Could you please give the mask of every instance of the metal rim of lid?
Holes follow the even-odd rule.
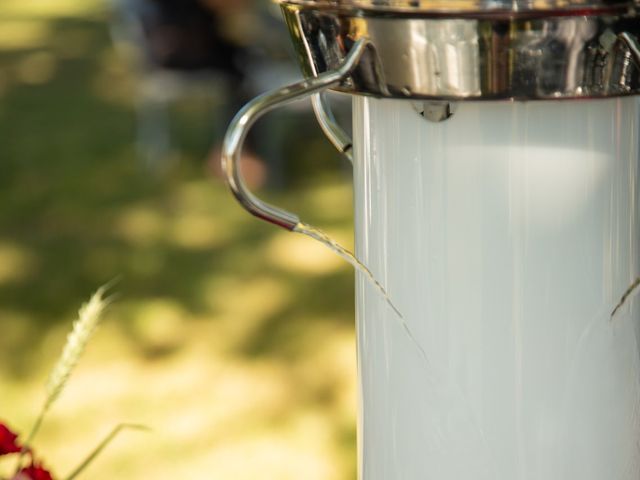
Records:
[[[302,0],[285,0],[281,5],[304,75],[311,77],[337,68],[353,42],[361,38],[367,38],[368,48],[350,77],[334,88],[342,92],[388,98],[458,101],[487,100],[547,100],[614,97],[640,94],[640,15],[637,11],[598,15],[541,15],[519,17],[442,15],[437,17],[422,14],[380,15],[376,12],[304,7],[289,2]]]
[[[360,10],[385,14],[456,15],[480,15],[505,14],[512,16],[540,13],[554,14],[587,15],[632,9],[640,5],[640,0],[276,0],[279,4],[296,5],[304,8],[331,9],[350,12]]]

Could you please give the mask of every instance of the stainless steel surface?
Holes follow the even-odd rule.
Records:
[[[312,105],[317,120],[322,130],[335,148],[352,162],[352,141],[348,134],[343,130],[337,122],[333,114],[330,106],[324,94],[319,93],[312,96]]]
[[[348,54],[336,68],[309,79],[266,93],[252,100],[241,109],[232,121],[227,131],[223,142],[222,159],[222,165],[229,187],[236,198],[252,215],[289,230],[293,230],[299,223],[299,219],[296,215],[262,201],[249,190],[243,179],[240,167],[240,163],[242,147],[247,134],[251,127],[262,115],[275,108],[317,93],[327,88],[340,84],[355,68],[367,46],[367,40],[361,39],[354,44]]]
[[[520,16],[524,4],[541,9],[554,2],[482,2],[446,2],[451,5],[511,5],[513,10],[509,14],[444,15],[434,18],[419,10],[420,6],[444,4],[440,2],[415,2],[416,12],[396,14],[406,2],[373,2],[369,1],[305,2],[290,0],[280,3],[304,73],[310,77],[335,68],[355,41],[366,37],[370,45],[352,76],[352,82],[340,84],[336,89],[344,92],[394,98],[457,100],[511,99],[518,100],[607,97],[640,94],[640,69],[638,61],[631,61],[640,31],[640,17],[630,2],[555,2],[558,6],[564,5],[567,10],[542,13],[523,9],[530,14]],[[376,10],[358,9],[364,3],[374,5]],[[389,14],[381,14],[380,8],[389,9]],[[604,6],[613,9],[603,13]],[[585,8],[575,10],[579,4]]]
[[[619,39],[624,42],[627,46],[637,66],[640,67],[640,44],[637,37],[632,37],[628,32],[624,32],[619,35]]]
[[[609,11],[613,9],[625,8],[638,2],[627,0],[281,0],[279,2],[315,8],[328,8],[346,10],[358,9],[383,12],[461,13],[476,12],[520,12],[570,10],[580,12],[587,10],[596,11]]]

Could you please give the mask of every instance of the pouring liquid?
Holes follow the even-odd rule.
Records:
[[[362,274],[384,299],[387,304],[393,311],[402,328],[411,341],[420,351],[422,356],[426,359],[426,352],[416,339],[409,326],[400,311],[393,302],[384,286],[377,280],[371,271],[348,250],[342,246],[321,230],[307,224],[302,223],[298,223],[292,231],[308,236],[322,244],[353,266],[356,271]]]

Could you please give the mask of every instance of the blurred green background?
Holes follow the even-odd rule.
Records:
[[[124,432],[82,477],[96,480],[201,478],[232,479],[346,479],[355,477],[355,350],[353,326],[353,274],[350,268],[312,240],[276,229],[249,216],[236,204],[212,166],[217,136],[228,120],[214,96],[186,95],[171,105],[172,150],[160,169],[142,163],[136,147],[136,77],[129,58],[115,47],[110,32],[114,13],[100,0],[1,0],[0,5],[0,419],[22,433],[29,429],[43,400],[45,379],[60,351],[79,306],[99,286],[118,276],[117,298],[61,399],[51,412],[34,444],[39,455],[58,477],[67,474],[112,427],[121,422],[143,423],[153,429],[152,433]],[[272,136],[271,156],[281,154],[279,188],[261,187],[262,195],[324,229],[351,247],[351,188],[345,165],[318,131],[308,110],[277,113],[279,135]]]

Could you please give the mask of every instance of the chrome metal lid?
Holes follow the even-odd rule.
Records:
[[[249,129],[260,116],[276,107],[330,88],[349,93],[391,98],[424,99],[422,115],[431,120],[440,121],[451,115],[451,101],[472,100],[546,100],[613,97],[640,94],[640,18],[632,1],[609,0],[279,0],[306,79],[259,96],[244,106],[231,123],[223,144],[222,162],[229,186],[240,203],[253,215],[284,228],[319,238],[322,234],[302,224],[296,215],[260,200],[245,186],[240,169],[241,149]],[[341,152],[348,153],[352,143],[328,113],[320,98],[316,97],[314,107],[324,131]]]
[[[597,98],[640,94],[640,16],[635,1],[611,0],[279,0],[304,73],[308,78],[338,68],[356,40],[366,39],[368,48],[349,78],[333,89],[343,92],[393,98],[448,100],[488,100],[492,99],[535,100],[574,98]]]
[[[631,0],[277,0],[281,3],[314,8],[329,8],[343,10],[363,10],[385,12],[436,14],[495,13],[501,12],[518,13],[545,12],[555,11],[556,12],[585,14],[623,9],[632,7],[638,2]]]

